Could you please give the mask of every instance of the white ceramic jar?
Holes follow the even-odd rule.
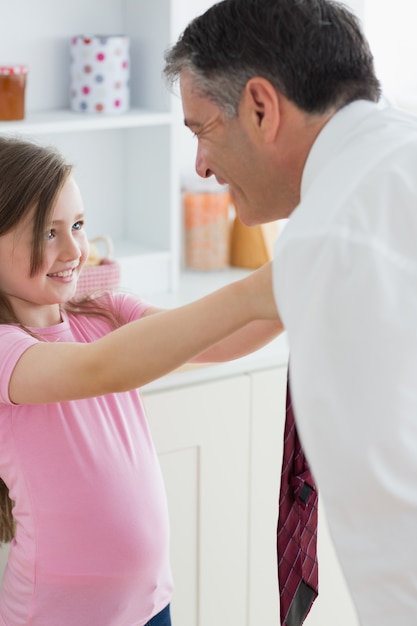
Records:
[[[72,37],[71,44],[70,93],[71,109],[76,112],[87,113],[119,114],[124,113],[129,109],[130,101],[130,75],[129,38],[124,35],[105,35],[83,36]]]

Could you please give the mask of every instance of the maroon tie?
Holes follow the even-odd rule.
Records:
[[[314,481],[300,443],[295,424],[290,392],[289,380],[287,381],[286,416],[284,435],[284,446],[279,503],[279,515],[277,533],[278,572],[280,599],[280,610],[281,626],[301,626],[318,594],[317,529],[317,511],[318,497]]]

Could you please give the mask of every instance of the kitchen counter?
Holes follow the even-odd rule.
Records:
[[[284,333],[264,347],[249,355],[229,362],[218,364],[189,364],[145,386],[141,390],[147,392],[178,387],[254,371],[285,365],[288,359],[288,348],[286,334]],[[197,299],[229,283],[244,277],[248,274],[247,270],[232,268],[214,272],[185,271],[181,275],[179,290],[169,293],[145,295],[144,297],[157,306],[168,308],[177,307]]]

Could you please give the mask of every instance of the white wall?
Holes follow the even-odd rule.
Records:
[[[181,176],[181,182],[186,184],[190,181],[198,178],[194,169],[196,143],[190,131],[183,126],[183,116],[181,104],[179,96],[174,109],[177,121],[177,129],[180,161],[179,168]],[[177,0],[175,8],[174,41],[192,19],[202,13],[214,4],[213,0]]]
[[[417,4],[416,0],[365,0],[364,23],[366,32],[374,54],[377,73],[387,96],[399,105],[408,108],[417,109],[417,41],[416,34]]]

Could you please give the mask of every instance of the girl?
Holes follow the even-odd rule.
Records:
[[[74,297],[78,276],[89,253],[81,197],[70,167],[56,151],[15,139],[0,138],[0,427],[0,474],[2,481],[1,540],[13,541],[0,595],[0,623],[5,626],[168,626],[172,583],[168,555],[168,520],[163,481],[137,388],[191,359],[212,361],[236,358],[261,346],[282,330],[273,300],[269,264],[249,277],[185,307],[163,313],[148,303],[128,295],[107,293],[77,301]]]

